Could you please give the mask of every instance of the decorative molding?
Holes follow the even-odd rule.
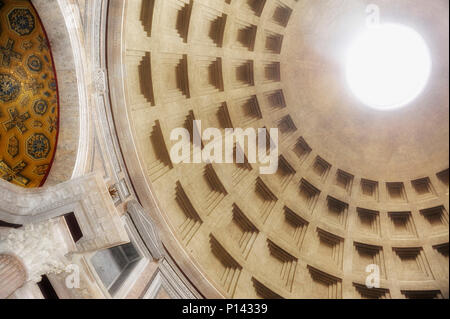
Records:
[[[95,77],[94,82],[95,80],[95,86],[98,94],[105,94],[107,91],[106,74],[106,70],[100,68],[96,70],[94,75]]]
[[[159,261],[165,256],[165,252],[162,246],[161,241],[159,237],[158,231],[153,220],[145,210],[136,200],[131,200],[133,201],[128,202],[127,207],[128,214],[131,218],[133,223],[140,235],[145,245],[148,249],[153,259]]]
[[[24,189],[0,180],[0,192],[2,196],[2,205],[0,209],[0,220],[10,223],[23,225],[41,222],[70,213],[74,213],[84,236],[77,243],[78,252],[94,251],[129,242],[128,237],[103,179],[99,174],[89,174],[54,186],[32,190]]]
[[[41,276],[45,274],[58,274],[65,271],[68,261],[65,256],[67,252],[67,247],[58,235],[58,231],[54,220],[50,220],[45,222],[37,224],[29,224],[18,229],[11,228],[0,234],[0,254],[7,254],[17,256],[25,268],[27,274],[26,281],[31,281],[37,283],[41,281]]]
[[[149,287],[145,293],[142,298],[145,299],[154,299],[163,287],[172,299],[198,299],[201,297],[196,294],[194,294],[191,290],[182,280],[166,259],[163,259]]]

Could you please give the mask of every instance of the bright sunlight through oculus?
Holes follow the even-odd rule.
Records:
[[[365,104],[373,108],[387,110],[402,107],[408,104],[418,97],[427,84],[431,70],[431,60],[429,51],[423,38],[414,30],[404,26],[393,24],[383,24],[378,26],[371,27],[358,36],[348,52],[346,68],[347,81],[354,95]]]

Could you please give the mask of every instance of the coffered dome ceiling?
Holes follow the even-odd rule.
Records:
[[[438,297],[448,287],[448,1],[399,1],[277,0],[173,0],[155,1],[126,1],[123,61],[126,77],[123,81],[130,124],[146,178],[159,204],[169,231],[192,261],[224,296],[237,298],[272,297],[292,298],[296,297],[341,298],[345,288],[347,296],[384,298],[405,296],[413,298],[418,290],[431,297]],[[368,3],[380,5],[383,21],[410,25],[425,37],[432,54],[433,66],[431,79],[424,93],[408,107],[388,112],[381,112],[365,107],[349,93],[343,69],[343,52],[358,29],[364,27]],[[258,164],[174,164],[168,155],[174,143],[169,137],[173,128],[185,127],[191,131],[193,119],[202,120],[203,127],[279,128],[280,165],[277,173],[270,176],[259,175]],[[365,287],[366,267],[370,264],[380,265],[381,289],[370,290]]]
[[[43,184],[50,169],[55,150],[58,131],[58,102],[57,89],[51,54],[45,33],[36,12],[29,1],[0,0],[0,177],[8,181],[23,187],[37,187]]]
[[[352,41],[365,25],[365,9],[372,1],[321,1],[311,2],[306,1],[299,4],[293,15],[282,53],[282,72],[287,104],[308,144],[331,164],[341,169],[366,178],[387,181],[414,179],[441,170],[447,165],[449,152],[448,135],[449,100],[448,93],[448,59],[448,4],[444,1],[432,1],[423,9],[423,1],[375,1],[380,6],[381,22],[400,24],[412,27],[424,37],[431,51],[433,67],[431,78],[424,93],[405,108],[384,112],[368,108],[351,95],[345,76],[345,54]]]

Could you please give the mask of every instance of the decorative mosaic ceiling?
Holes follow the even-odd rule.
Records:
[[[44,183],[50,169],[56,147],[58,131],[58,118],[59,114],[56,78],[53,66],[51,54],[45,32],[37,15],[29,0],[0,0],[0,177],[21,187],[39,187]]]

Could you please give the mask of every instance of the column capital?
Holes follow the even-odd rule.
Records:
[[[24,285],[27,279],[27,275],[25,267],[21,260],[17,256],[10,254],[0,254],[0,299],[5,299],[9,296],[16,290]]]
[[[37,224],[29,224],[17,229],[9,229],[5,232],[4,228],[0,233],[0,254],[15,256],[23,265],[26,272],[26,281],[31,281],[36,283],[41,281],[41,276],[45,274],[54,273],[60,273],[64,271],[67,263],[65,255],[68,251],[66,245],[58,234],[59,233],[54,220],[50,220],[45,222]]]

